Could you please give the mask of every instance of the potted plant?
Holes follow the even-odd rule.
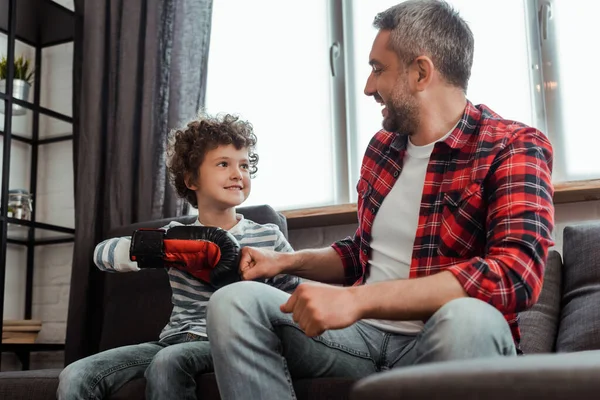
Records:
[[[29,93],[34,72],[30,64],[30,60],[20,56],[14,60],[13,94],[12,97],[24,101],[28,101]],[[0,92],[6,93],[6,80],[8,76],[8,59],[3,55],[0,64]],[[26,113],[26,109],[19,105],[13,104],[13,115],[23,115]],[[4,102],[0,102],[0,111],[4,112]]]

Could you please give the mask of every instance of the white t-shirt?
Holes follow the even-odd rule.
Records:
[[[423,188],[430,156],[436,142],[423,146],[415,146],[409,138],[401,172],[391,190],[382,203],[373,222],[371,243],[370,274],[366,281],[366,284],[399,279],[408,279],[418,221]],[[410,335],[416,335],[422,330],[424,325],[422,321],[401,321],[366,319],[364,321],[385,331]],[[455,128],[438,140],[443,142]]]

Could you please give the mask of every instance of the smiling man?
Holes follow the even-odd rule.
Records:
[[[516,313],[533,306],[539,295],[553,226],[552,147],[539,130],[502,118],[484,105],[475,106],[465,97],[473,58],[474,38],[467,24],[445,1],[406,1],[377,15],[373,24],[378,30],[368,61],[372,67],[364,92],[382,105],[383,129],[374,135],[366,150],[357,187],[359,224],[355,235],[323,249],[277,254],[259,249],[244,248],[240,268],[244,281],[220,290],[210,299],[208,317],[216,375],[223,399],[295,399],[291,378],[344,376],[358,378],[383,370],[430,362],[516,354],[520,337]],[[346,287],[309,283],[300,285],[292,296],[252,282],[255,278],[276,276],[284,272],[327,283],[343,283]]]

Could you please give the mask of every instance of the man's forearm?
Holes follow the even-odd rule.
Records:
[[[313,250],[302,250],[294,253],[282,254],[285,259],[284,273],[287,273],[311,280],[327,283],[344,283],[344,269],[342,261],[336,251],[332,247]]]
[[[430,317],[445,304],[451,300],[468,296],[462,286],[452,273],[445,271],[431,276],[422,278],[397,280],[381,282],[354,287],[347,289],[354,292],[357,302],[361,308],[361,318],[385,319],[390,320],[422,320]]]

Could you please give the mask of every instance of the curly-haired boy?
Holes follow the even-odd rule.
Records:
[[[146,399],[197,399],[195,375],[212,371],[212,361],[206,329],[206,305],[215,288],[179,269],[169,268],[168,273],[172,290],[173,310],[169,321],[161,333],[158,341],[111,349],[72,363],[62,371],[57,395],[59,399],[104,398],[110,396],[131,380],[146,376]],[[191,121],[183,128],[171,131],[168,149],[168,166],[171,179],[178,194],[198,210],[198,218],[194,225],[215,226],[229,231],[242,246],[263,247],[289,253],[292,249],[276,225],[255,223],[236,213],[235,208],[244,202],[250,193],[251,178],[257,171],[258,157],[255,152],[256,138],[251,124],[232,115],[216,116],[202,115]],[[129,260],[130,237],[108,239],[96,246],[94,260],[100,270],[123,272],[139,270],[137,263]],[[287,292],[293,291],[299,283],[299,278],[287,275],[280,275],[265,282]],[[162,229],[168,229],[182,224],[172,222]]]

